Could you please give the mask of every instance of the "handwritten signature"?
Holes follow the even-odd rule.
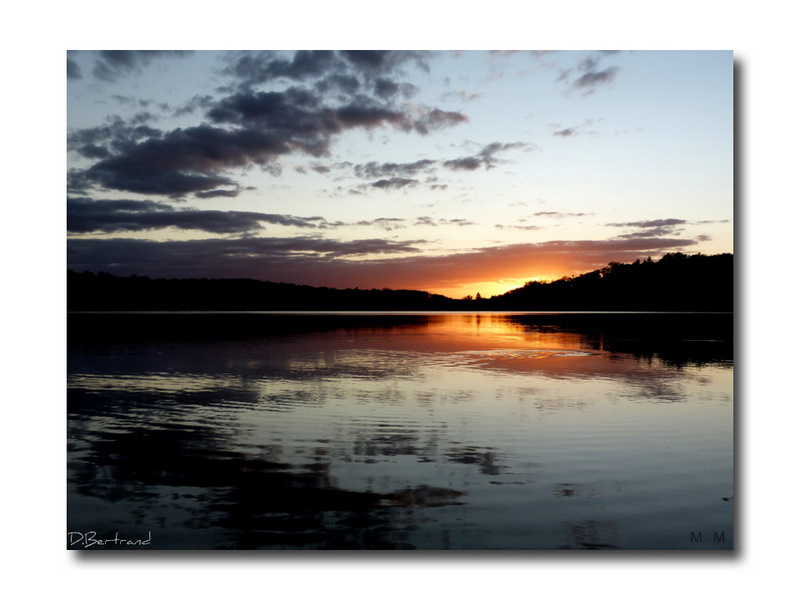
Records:
[[[147,546],[151,544],[152,536],[149,530],[146,539],[131,539],[121,538],[116,531],[113,538],[97,538],[97,531],[80,532],[68,531],[69,548],[79,544],[84,548],[88,548],[94,546]]]

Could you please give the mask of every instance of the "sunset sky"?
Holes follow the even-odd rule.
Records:
[[[554,279],[597,269],[612,261],[627,262],[677,251],[710,254],[733,251],[733,54],[726,51],[485,51],[121,52],[67,52],[67,259],[69,269],[165,277],[238,277],[330,287],[417,289],[453,296],[499,294],[533,279]]]

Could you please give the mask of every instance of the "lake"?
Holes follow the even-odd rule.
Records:
[[[727,314],[626,313],[73,313],[68,316],[67,415],[68,457],[67,548],[101,550],[194,549],[645,550],[732,550],[734,543],[734,466],[733,315]]]

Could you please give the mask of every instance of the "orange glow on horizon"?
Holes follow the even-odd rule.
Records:
[[[565,276],[560,274],[546,274],[531,277],[513,278],[505,278],[501,280],[493,281],[469,281],[464,283],[438,287],[434,288],[428,287],[424,291],[435,294],[440,294],[452,298],[459,299],[468,296],[476,297],[478,293],[483,298],[489,298],[493,296],[499,296],[515,289],[520,288],[530,281],[536,281],[547,282],[557,280]]]
[[[512,264],[494,266],[506,276],[496,279],[478,279],[474,276],[486,275],[486,273],[476,272],[466,273],[460,282],[454,278],[446,284],[419,288],[431,293],[438,294],[457,299],[467,296],[476,297],[479,293],[483,299],[501,295],[523,286],[530,281],[538,281],[545,282],[554,281],[566,276],[573,276],[594,270],[590,268],[580,272],[568,266],[552,264],[542,265],[543,268],[537,270],[535,274],[520,276],[515,273],[510,273],[514,261],[507,261]]]
[[[500,295],[523,286],[530,281],[553,282],[564,277],[575,277],[603,268],[612,262],[627,263],[645,259],[650,255],[655,261],[661,257],[655,252],[641,253],[624,248],[619,250],[613,248],[609,251],[602,247],[595,249],[595,242],[564,242],[553,248],[505,247],[479,252],[427,259],[406,263],[399,261],[389,266],[388,262],[376,262],[375,266],[382,265],[382,272],[374,274],[371,279],[382,287],[393,289],[414,289],[458,299],[468,296],[476,297],[478,293],[484,298]]]

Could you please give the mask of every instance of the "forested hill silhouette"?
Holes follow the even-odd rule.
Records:
[[[560,310],[663,311],[733,311],[734,297],[734,254],[702,255],[688,255],[681,253],[669,253],[656,262],[649,259],[628,264],[612,262],[606,267],[574,277],[567,277],[551,282],[530,281],[525,286],[491,298],[492,310]]]
[[[338,289],[244,279],[155,279],[141,276],[117,277],[104,272],[97,273],[68,271],[67,294],[68,311],[145,310],[245,311],[250,310],[302,311],[311,310],[458,310],[458,302],[441,295],[430,294],[425,291],[377,289]]]
[[[566,310],[641,311],[733,311],[733,254],[712,255],[672,253],[655,262],[649,259],[628,264],[614,263],[592,272],[548,282],[531,281],[519,288],[498,296],[455,299],[422,291],[377,289],[337,289],[243,279],[153,279],[141,276],[120,277],[104,273],[67,271],[67,307],[69,311],[148,310],[220,310],[229,311],[252,310],[402,310],[425,311],[450,310],[504,310],[509,311]]]

